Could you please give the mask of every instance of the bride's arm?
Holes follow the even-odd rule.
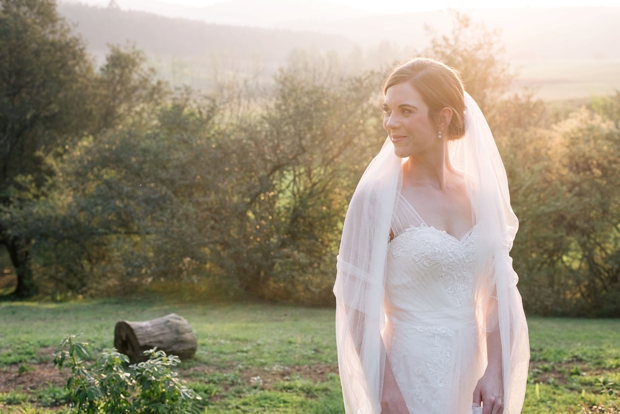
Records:
[[[381,414],[409,414],[405,401],[399,386],[395,378],[383,341],[380,342],[381,350],[381,354],[385,355],[385,364],[381,394]],[[365,314],[346,306],[345,307],[348,317],[351,318],[348,327],[349,332],[352,338],[357,355],[361,358],[361,351],[364,335],[364,324]]]
[[[490,331],[487,331],[486,339],[487,345],[487,366],[484,374],[478,383],[474,391],[473,403],[483,406],[482,414],[501,414],[504,410],[503,385],[502,358],[502,351],[500,331],[497,321],[497,313],[496,292],[493,288],[493,293],[489,300],[491,304],[487,310],[487,329],[490,325]]]
[[[500,333],[499,329],[497,329],[487,335],[487,348],[488,364],[484,374],[478,383],[474,391],[474,402],[483,406],[482,414],[501,414],[504,410],[502,366],[502,355]]]
[[[381,399],[382,414],[409,414],[407,406],[399,386],[396,381],[388,356],[386,355],[383,389]]]

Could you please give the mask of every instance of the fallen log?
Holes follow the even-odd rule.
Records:
[[[146,361],[145,351],[156,347],[168,354],[176,355],[182,360],[194,357],[197,347],[197,341],[192,329],[184,318],[172,313],[160,318],[142,322],[120,321],[116,323],[114,335],[114,347],[120,352],[128,356],[132,363]]]

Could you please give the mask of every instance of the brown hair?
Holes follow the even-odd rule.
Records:
[[[391,86],[407,82],[419,92],[429,109],[429,115],[433,120],[445,106],[451,108],[453,113],[451,121],[447,129],[446,134],[448,139],[459,139],[465,134],[464,119],[464,90],[462,82],[457,71],[440,62],[427,58],[415,58],[395,68],[385,81],[383,85],[384,96]]]

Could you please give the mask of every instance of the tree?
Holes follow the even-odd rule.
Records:
[[[441,35],[428,26],[426,27],[427,33],[431,36],[429,45],[422,53],[428,56],[438,60],[453,68],[457,69],[465,85],[465,89],[476,101],[485,114],[490,105],[499,99],[509,88],[514,78],[509,62],[503,59],[504,51],[504,46],[501,40],[501,33],[497,30],[490,30],[482,23],[474,23],[469,15],[456,11],[452,11],[453,21],[453,27],[451,33]]]
[[[54,2],[50,0],[0,0],[0,96],[0,203],[5,206],[12,202],[7,192],[18,175],[31,175],[39,185],[44,181],[45,173],[42,169],[41,154],[69,144],[71,135],[88,128],[91,107],[85,83],[93,76],[93,69],[81,40],[71,34],[69,26],[57,15]],[[14,295],[21,298],[34,294],[37,290],[32,278],[29,248],[31,240],[15,236],[5,224],[0,227],[0,242],[6,246],[17,272],[18,282]]]
[[[48,169],[50,158],[59,159],[84,136],[115,127],[128,118],[140,118],[139,114],[158,106],[166,91],[165,85],[154,80],[154,72],[143,68],[144,56],[133,48],[126,51],[113,46],[99,74],[95,71],[81,39],[73,35],[68,24],[58,16],[54,0],[0,0],[0,123],[0,207],[19,207],[24,202],[30,202],[29,198],[45,196],[44,187],[48,187],[55,171]],[[13,295],[19,299],[36,294],[37,288],[32,275],[30,247],[33,240],[19,235],[11,220],[0,220],[0,242],[6,246],[17,273],[17,287]]]
[[[169,91],[165,83],[157,79],[154,69],[145,67],[146,58],[144,53],[131,46],[125,48],[115,45],[110,45],[110,51],[106,57],[106,61],[97,74],[94,84],[96,91],[96,98],[94,102],[97,118],[93,131],[94,132],[114,127],[124,122],[136,122],[141,116],[152,114],[161,104],[164,98],[169,95]]]
[[[525,307],[539,314],[554,314],[617,317],[620,313],[618,298],[620,294],[620,189],[620,132],[614,122],[583,108],[551,128],[531,131],[521,152],[524,161],[519,169],[517,190],[513,190],[515,210],[520,218],[521,228],[515,242],[515,267],[520,275]]]

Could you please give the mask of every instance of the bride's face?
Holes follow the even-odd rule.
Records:
[[[396,156],[403,158],[422,154],[434,150],[443,144],[437,137],[437,129],[429,114],[429,109],[419,92],[407,82],[391,86],[386,92],[383,108],[383,125],[394,145]]]

